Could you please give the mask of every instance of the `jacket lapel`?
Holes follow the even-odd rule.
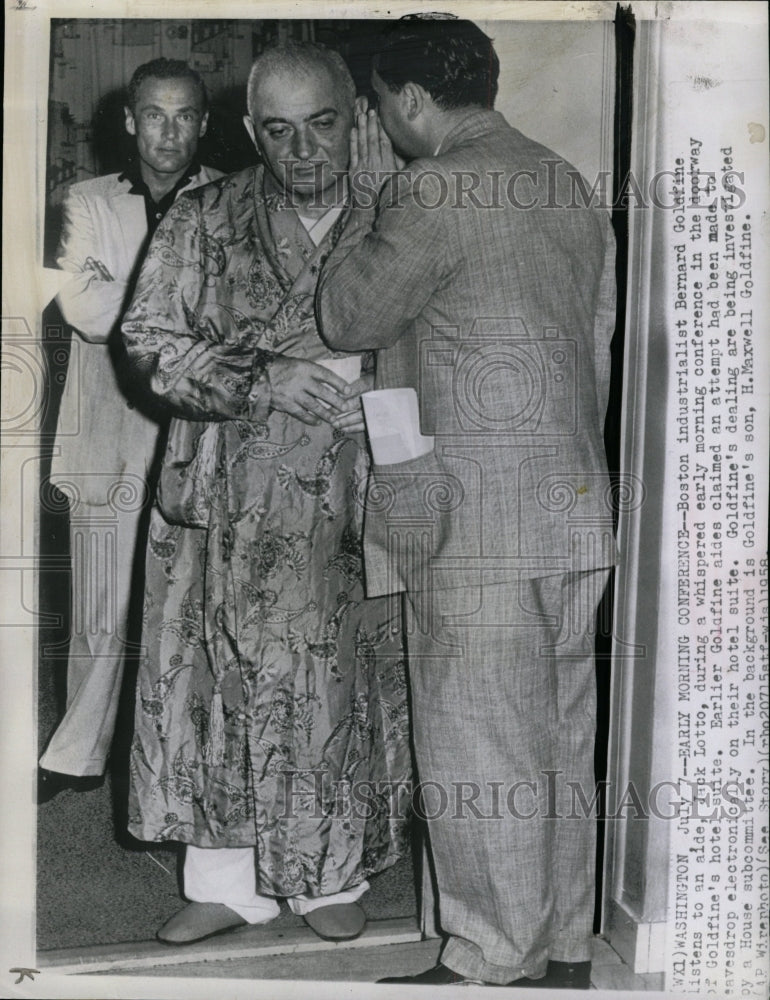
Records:
[[[120,232],[122,262],[127,275],[131,272],[146,238],[147,234],[147,224],[144,200],[140,194],[130,194],[126,190],[116,194],[113,203],[114,213]]]

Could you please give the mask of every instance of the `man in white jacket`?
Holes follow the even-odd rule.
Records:
[[[221,173],[200,166],[196,159],[198,141],[205,133],[208,119],[207,96],[202,79],[182,61],[159,58],[137,68],[130,81],[125,116],[125,130],[136,138],[136,154],[125,171],[74,184],[65,199],[63,232],[56,263],[73,275],[56,298],[63,317],[74,330],[66,382],[61,403],[50,481],[66,494],[70,504],[71,606],[67,683],[67,710],[40,761],[38,802],[46,802],[65,787],[85,790],[103,774],[113,735],[127,643],[126,635],[132,573],[142,512],[148,501],[147,479],[160,426],[126,387],[120,373],[118,327],[136,272],[152,233],[179,193],[215,179]]]

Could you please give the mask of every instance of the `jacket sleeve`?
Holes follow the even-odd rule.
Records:
[[[381,193],[376,221],[372,210],[354,208],[342,237],[326,261],[319,284],[316,302],[319,321],[325,341],[335,349],[354,351],[389,347],[401,337],[409,325],[421,312],[446,273],[446,241],[441,238],[443,212],[439,206],[444,194],[445,181],[436,170],[424,169],[398,174],[387,182]]]
[[[88,257],[99,257],[100,252],[91,207],[87,199],[82,194],[70,191],[65,199],[63,211],[63,231],[56,262],[61,269],[72,273],[73,277],[65,284],[55,298],[64,318],[87,342],[99,343],[108,341],[110,333],[119,319],[127,292],[127,282],[123,280],[104,281],[93,271],[85,267]]]
[[[594,351],[596,378],[597,406],[599,418],[602,422],[606,415],[609,398],[611,367],[611,358],[610,347],[616,324],[616,275],[615,270],[616,248],[615,237],[608,215],[604,211],[601,223],[605,244],[603,267],[598,288],[597,301],[594,317]]]
[[[132,375],[142,388],[161,400],[174,415],[199,420],[219,420],[240,417],[263,423],[269,412],[270,392],[266,366],[272,355],[248,347],[249,331],[238,329],[238,339],[229,342],[213,318],[217,313],[200,309],[204,296],[211,297],[210,285],[223,280],[224,248],[206,229],[206,213],[200,197],[183,195],[175,202],[156,231],[140,271],[133,297],[122,322],[122,333]]]

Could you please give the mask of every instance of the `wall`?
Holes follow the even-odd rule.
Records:
[[[568,21],[544,22],[478,21],[481,28],[493,38],[501,63],[500,90],[496,106],[516,128],[566,157],[591,181],[601,170],[612,171],[612,123],[615,76],[613,26],[610,21]]]

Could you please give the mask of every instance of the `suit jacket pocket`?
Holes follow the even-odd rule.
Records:
[[[365,539],[368,594],[395,592],[400,589],[421,590],[426,588],[433,560],[445,550],[457,532],[452,527],[466,500],[466,489],[460,477],[446,467],[435,451],[401,463],[372,467],[367,495],[365,517]]]
[[[465,488],[460,478],[449,470],[435,450],[422,456],[398,463],[373,466],[367,498],[366,512],[380,514],[388,521],[432,521],[459,508],[465,499]]]

